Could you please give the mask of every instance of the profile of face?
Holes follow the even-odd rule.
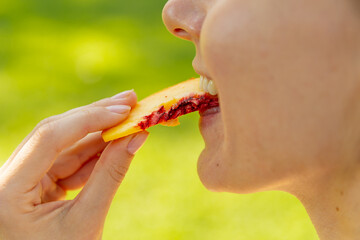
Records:
[[[169,0],[164,9],[163,16],[166,27],[176,36],[193,42],[196,47],[196,56],[193,62],[195,71],[213,80],[219,93],[221,112],[200,118],[201,131],[206,144],[198,162],[198,171],[201,181],[209,190],[245,193],[267,190],[288,190],[301,181],[312,181],[340,170],[358,158],[358,146],[360,138],[360,9],[356,1],[348,0],[255,0]]]

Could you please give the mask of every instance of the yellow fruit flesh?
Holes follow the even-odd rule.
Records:
[[[177,117],[176,119],[165,121],[167,122],[159,123],[164,126],[172,127],[180,125],[179,119]]]
[[[139,123],[143,121],[145,117],[160,109],[163,105],[166,111],[175,106],[182,99],[191,95],[202,95],[206,93],[200,89],[200,79],[191,79],[173,86],[151,95],[137,103],[137,105],[132,110],[129,116],[125,121],[114,127],[104,131],[102,134],[102,136],[105,142],[111,141],[120,138],[127,136],[134,133],[142,131],[141,127],[139,127]],[[180,123],[177,121],[171,120],[163,123],[163,125],[168,125],[175,126]]]

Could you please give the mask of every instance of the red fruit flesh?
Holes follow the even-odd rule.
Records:
[[[219,106],[219,102],[217,96],[213,96],[207,93],[203,95],[195,95],[181,99],[175,106],[171,107],[171,109],[167,111],[165,110],[164,106],[160,106],[159,110],[153,112],[149,115],[144,117],[144,120],[137,125],[143,130],[144,130],[150,127],[166,121],[175,119],[185,114],[192,113],[190,112],[198,111],[202,112],[208,109]]]

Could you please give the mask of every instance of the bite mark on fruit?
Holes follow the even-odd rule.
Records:
[[[171,120],[176,119],[181,116],[193,112],[198,111],[202,112],[208,109],[219,106],[219,102],[217,97],[207,93],[202,95],[195,95],[188,97],[183,98],[175,104],[168,110],[162,105],[158,110],[153,112],[149,115],[145,116],[143,121],[142,121],[137,125],[143,130],[144,130],[152,126]]]

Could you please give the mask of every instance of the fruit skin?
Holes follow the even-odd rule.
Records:
[[[159,123],[168,126],[175,126],[179,124],[177,118],[185,114],[199,110],[204,111],[209,108],[219,106],[219,104],[217,96],[213,96],[205,92],[199,87],[200,83],[200,79],[190,79],[151,95],[137,103],[137,105],[132,110],[128,118],[120,124],[112,128],[106,130],[101,134],[105,142],[111,141],[146,129]]]

